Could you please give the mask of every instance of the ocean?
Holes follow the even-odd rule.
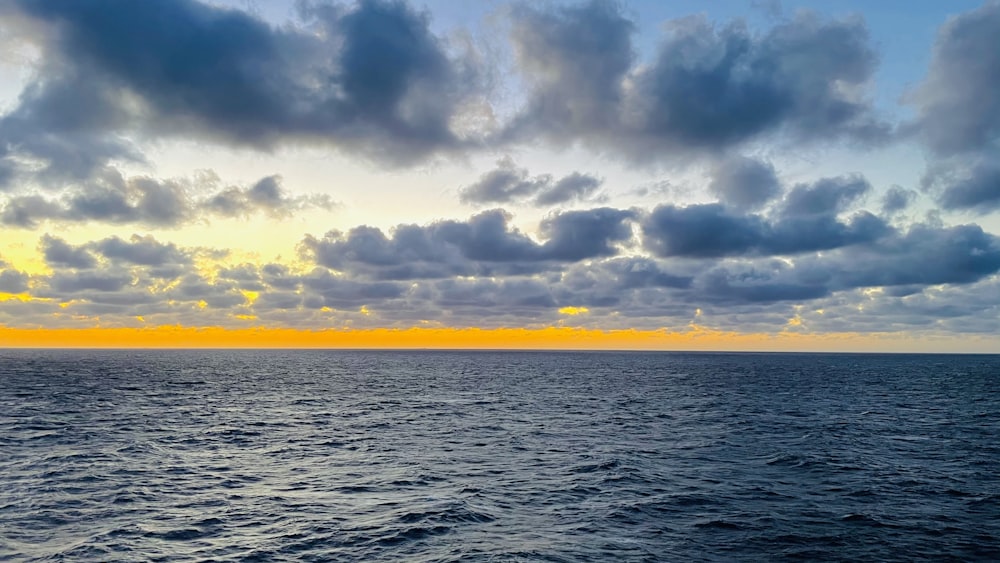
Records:
[[[557,352],[0,350],[0,561],[827,561],[1000,560],[1000,356]]]

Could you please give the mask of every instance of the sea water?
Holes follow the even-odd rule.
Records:
[[[535,561],[1000,560],[1000,356],[520,352],[293,351],[86,351],[0,350],[0,561]]]

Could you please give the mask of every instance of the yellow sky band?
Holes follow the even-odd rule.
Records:
[[[757,334],[716,331],[695,326],[686,331],[670,332],[663,330],[603,330],[563,327],[533,329],[519,328],[472,328],[338,329],[306,330],[283,328],[244,328],[158,326],[145,328],[22,328],[0,327],[0,348],[36,348],[59,347],[88,348],[263,348],[482,349],[707,350],[734,351],[858,351],[930,352],[943,351],[987,352],[998,348],[1000,337],[967,337],[959,339],[952,335],[915,339],[892,333],[862,334],[854,333],[814,334],[791,332],[772,334]]]

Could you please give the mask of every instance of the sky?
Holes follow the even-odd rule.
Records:
[[[805,2],[752,1],[542,2],[187,0],[5,0],[0,12],[0,346],[324,346],[997,352],[1000,340],[1000,3],[963,1]]]

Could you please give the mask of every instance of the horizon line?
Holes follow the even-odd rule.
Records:
[[[754,354],[789,355],[890,355],[935,356],[943,355],[956,356],[1000,356],[1000,352],[936,351],[931,352],[923,351],[824,350],[816,349],[790,350],[768,349],[667,349],[641,348],[502,348],[470,347],[466,348],[454,347],[384,347],[290,346],[120,346],[55,346],[8,346],[0,344],[0,351],[24,350],[65,351],[93,350],[98,351],[285,351],[289,352],[302,351],[339,352],[432,352],[479,353],[594,353],[711,354],[749,355]]]

